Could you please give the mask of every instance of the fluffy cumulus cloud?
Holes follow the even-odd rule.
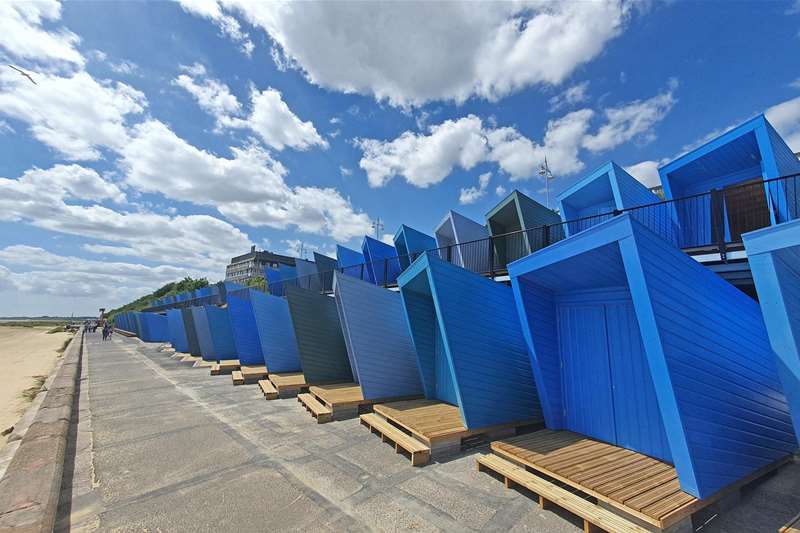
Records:
[[[401,176],[412,185],[423,188],[441,182],[457,167],[468,171],[481,162],[493,162],[514,181],[532,178],[538,174],[539,167],[547,156],[550,169],[557,174],[568,175],[582,170],[584,165],[580,158],[581,149],[601,153],[632,140],[647,142],[654,139],[653,127],[668,114],[675,101],[675,84],[671,83],[667,90],[649,99],[622,104],[605,110],[600,116],[592,109],[580,109],[548,122],[541,142],[537,142],[521,134],[516,128],[492,126],[473,115],[431,126],[427,133],[404,132],[394,140],[357,139],[356,144],[363,152],[359,165],[366,173],[371,187],[380,187],[396,176]]]
[[[557,111],[565,107],[571,107],[588,100],[588,90],[590,82],[588,80],[569,87],[562,92],[552,97],[548,101],[551,113]]]
[[[76,47],[80,40],[78,36],[64,28],[51,31],[42,28],[45,23],[49,25],[58,21],[61,16],[61,3],[57,0],[40,0],[36,1],[20,0],[4,0],[0,5],[0,47],[11,59],[48,63],[52,66],[82,66],[85,60]]]
[[[796,97],[771,107],[765,111],[765,115],[770,122],[781,135],[794,152],[800,152],[800,97]]]
[[[137,211],[123,211],[113,203],[126,200],[119,188],[93,171],[77,165],[57,165],[48,169],[32,168],[16,179],[0,178],[0,221],[25,223],[44,229],[100,241],[99,248],[88,250],[103,254],[136,256],[150,261],[164,262],[211,271],[221,271],[229,258],[250,246],[248,236],[227,222],[207,215],[169,216]]]
[[[399,106],[419,105],[432,100],[449,100],[461,102],[473,96],[494,100],[531,85],[560,83],[579,67],[599,55],[607,43],[621,33],[630,17],[632,3],[615,0],[591,2],[544,2],[537,0],[514,2],[371,2],[317,2],[300,4],[289,2],[262,4],[245,0],[222,0],[202,2],[204,10],[196,9],[196,0],[179,0],[185,9],[219,23],[221,16],[238,16],[266,31],[275,44],[273,56],[279,67],[300,69],[311,83],[347,93],[367,94]]]
[[[127,141],[126,122],[129,116],[142,113],[147,104],[144,94],[127,84],[105,80],[98,81],[83,70],[66,76],[46,74],[36,74],[36,86],[11,69],[0,71],[0,113],[28,124],[30,132],[36,139],[48,146],[68,160],[95,160],[101,157],[100,148],[121,149]]]
[[[252,53],[255,47],[248,34],[242,30],[238,21],[232,16],[223,13],[222,8],[216,0],[181,0],[180,3],[184,10],[195,15],[208,19],[218,26],[222,34],[239,43],[242,51],[249,57]]]
[[[461,188],[459,196],[459,203],[462,205],[468,205],[476,202],[485,196],[492,174],[488,172],[479,176],[478,184],[479,185],[467,188]]]
[[[654,187],[661,184],[660,178],[658,173],[658,169],[662,162],[656,161],[644,161],[625,168],[628,173],[642,183],[648,187]]]
[[[265,150],[255,145],[231,149],[232,158],[220,157],[195,147],[179,137],[160,121],[150,120],[137,125],[133,130],[131,139],[122,152],[123,156],[121,164],[125,172],[127,183],[138,190],[162,194],[169,198],[215,207],[225,217],[236,222],[254,226],[266,226],[283,229],[294,225],[301,231],[318,234],[330,234],[335,240],[346,241],[369,230],[369,217],[364,213],[356,211],[348,200],[334,188],[292,187],[285,182],[286,169]]]
[[[182,67],[183,72],[172,83],[183,88],[197,100],[199,106],[215,118],[217,129],[232,128],[249,129],[260,137],[265,144],[277,150],[282,150],[286,147],[303,150],[316,146],[327,148],[328,144],[319,134],[311,121],[303,121],[293,113],[277,89],[269,88],[262,91],[252,88],[250,96],[251,110],[246,117],[240,102],[231,92],[228,86],[216,79],[207,76],[205,67],[199,64]]]

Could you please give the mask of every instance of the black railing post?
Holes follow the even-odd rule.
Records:
[[[452,245],[448,245],[447,252],[447,261],[448,263],[452,263]]]
[[[489,264],[489,268],[488,270],[491,278],[494,278],[495,273],[494,266],[495,262],[494,261],[494,236],[490,236],[488,240],[488,255],[487,253]]]
[[[359,277],[363,282],[364,278],[364,271],[365,265],[366,264],[362,263],[360,265],[360,273]]]
[[[551,242],[550,225],[546,225],[543,227],[542,248],[549,246]]]
[[[717,189],[710,190],[711,214],[711,233],[712,243],[718,247],[721,259],[724,263],[727,261],[725,238],[725,225],[724,202],[724,191]]]
[[[388,259],[384,259],[384,287],[388,287],[388,270],[389,262],[388,264],[389,259],[387,258]]]

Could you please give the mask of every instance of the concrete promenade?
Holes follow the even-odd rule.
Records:
[[[409,461],[353,420],[317,425],[295,399],[265,401],[256,385],[232,386],[230,376],[209,376],[208,369],[196,369],[157,350],[158,346],[119,336],[102,344],[98,334],[87,334],[77,423],[73,429],[72,460],[67,464],[58,526],[60,530],[145,531],[433,531],[580,532],[580,522],[567,514],[540,510],[532,497],[504,488],[502,482],[476,470],[473,454],[486,451],[484,447],[423,468],[411,468]],[[741,503],[708,524],[702,531],[774,531],[800,509],[800,466],[794,463],[745,493]]]

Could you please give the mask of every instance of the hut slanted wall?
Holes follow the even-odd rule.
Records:
[[[783,385],[783,389],[788,399],[798,443],[800,443],[800,220],[753,232],[744,235],[745,246],[771,345],[776,356],[777,369]]]
[[[182,308],[180,311],[182,315],[184,327],[186,334],[188,349],[188,353],[194,356],[202,356],[194,319],[192,308]]]
[[[287,287],[287,297],[302,369],[306,382],[310,384],[353,382],[353,377],[343,336],[334,298],[311,291],[293,287]]]
[[[191,308],[192,318],[194,324],[197,337],[200,354],[204,361],[217,361],[214,353],[214,349],[206,313],[204,306],[196,306]]]
[[[166,313],[168,323],[169,335],[169,340],[174,349],[178,352],[185,353],[189,353],[188,342],[181,311],[177,309],[169,309]]]
[[[365,260],[362,253],[337,244],[337,268],[344,274],[364,280],[368,280],[368,274],[366,270]]]
[[[401,269],[397,251],[394,247],[371,237],[365,235],[362,245],[362,250],[365,260],[365,264],[369,281],[377,285],[394,284]]]
[[[542,248],[545,244],[543,226],[548,225],[556,225],[549,230],[552,234],[549,238],[554,241],[559,240],[560,224],[561,220],[555,212],[518,191],[514,190],[486,214],[487,227],[491,236],[499,238],[493,239],[494,258],[497,268],[504,268],[507,264],[536,250]],[[508,235],[513,232],[521,232]]]
[[[296,277],[296,285],[302,288],[318,292],[321,290],[317,266],[314,262],[298,259],[295,261]]]
[[[325,291],[330,291],[333,287],[333,274],[337,267],[337,260],[314,251],[314,261],[317,266],[317,270],[321,289]]]
[[[250,295],[250,300],[263,356],[268,371],[273,373],[294,372],[300,371],[301,367],[296,340],[288,303],[286,299],[253,291]]]
[[[251,303],[251,296],[255,289],[246,289],[229,292],[227,298],[228,305],[227,310],[230,321],[232,335],[240,364],[256,366],[265,365],[265,361],[257,329],[255,317]]]
[[[491,270],[490,261],[494,260],[486,242],[479,242],[488,238],[489,234],[486,227],[454,211],[449,211],[435,231],[435,237],[437,244],[438,254],[441,259],[474,272],[487,272]]]
[[[400,294],[338,273],[335,279],[335,299],[344,338],[354,376],[361,387],[364,398],[368,400],[423,395],[416,355],[407,325]]]
[[[674,463],[682,490],[703,499],[791,452],[796,447],[789,416],[758,303],[633,219],[630,215],[622,215],[510,264],[508,268],[548,428],[570,430]]]
[[[215,361],[237,359],[237,354],[227,310],[213,306],[192,307],[202,358],[209,361]]]
[[[395,234],[393,240],[399,259],[401,270],[405,270],[416,257],[423,252],[437,248],[436,241],[433,237],[412,228],[402,224]]]
[[[138,314],[140,326],[139,338],[146,342],[166,342],[169,338],[169,330],[166,316],[154,313],[147,312]]]
[[[398,279],[404,309],[417,355],[425,396],[459,406],[464,426],[470,429],[521,421],[541,421],[541,413],[528,355],[510,288],[426,253],[418,258]]]

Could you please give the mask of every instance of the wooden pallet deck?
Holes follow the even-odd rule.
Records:
[[[776,462],[718,493],[712,497],[701,500],[681,490],[675,469],[672,465],[637,452],[591,439],[582,435],[566,431],[541,430],[533,433],[492,442],[491,449],[495,455],[540,474],[550,477],[608,505],[628,516],[661,529],[668,528],[733,491],[785,463],[788,458]]]
[[[259,387],[264,395],[265,399],[269,400],[273,400],[279,397],[277,389],[275,387],[269,379],[258,380]]]
[[[236,370],[231,373],[232,381],[234,386],[243,385],[245,382],[243,375],[242,377],[242,373],[240,370]]]
[[[263,365],[241,365],[240,370],[245,383],[254,383],[267,378],[268,374],[267,368]]]
[[[309,386],[309,394],[313,395],[317,401],[330,410],[332,420],[342,420],[356,417],[360,414],[371,411],[374,404],[397,400],[403,400],[408,398],[393,398],[365,399],[360,385],[353,383],[338,383],[334,384],[316,385]]]
[[[291,373],[270,373],[268,378],[277,391],[278,397],[283,398],[293,397],[300,393],[308,390],[308,385],[302,372],[293,372]]]
[[[800,533],[800,514],[797,514],[793,519],[779,530],[779,533]]]
[[[222,360],[217,363],[212,365],[210,371],[211,375],[220,375],[229,374],[235,371],[240,369],[240,364],[239,360]]]
[[[386,420],[394,427],[406,433],[428,447],[430,458],[459,452],[465,439],[482,436],[497,438],[514,435],[518,427],[532,425],[531,421],[499,425],[469,430],[462,423],[459,407],[436,400],[416,399],[382,403],[376,403],[373,407],[374,413]],[[366,421],[362,415],[362,423],[370,427],[371,431],[381,433],[383,437],[396,442],[392,435],[382,434],[379,428]]]

